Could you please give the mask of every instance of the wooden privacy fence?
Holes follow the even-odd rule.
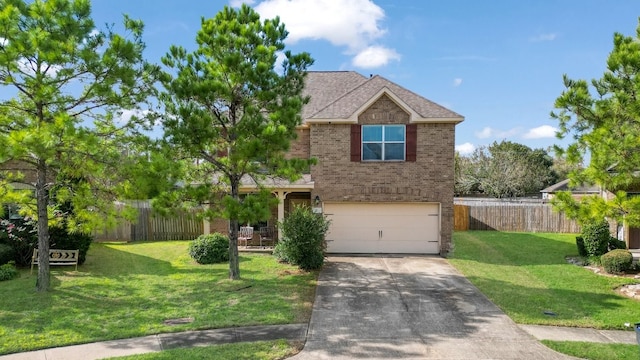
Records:
[[[184,213],[164,217],[153,213],[153,211],[148,205],[143,202],[134,204],[138,211],[138,217],[135,223],[124,221],[120,222],[115,228],[102,231],[94,232],[94,239],[97,241],[142,241],[165,240],[189,240],[194,239],[204,233],[204,223],[192,214]]]
[[[555,212],[549,204],[544,203],[500,204],[495,203],[486,205],[454,205],[454,228],[459,231],[468,230],[491,230],[525,232],[546,232],[569,233],[580,233],[580,228],[576,221],[567,218],[563,213]]]

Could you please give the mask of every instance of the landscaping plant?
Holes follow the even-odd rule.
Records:
[[[0,265],[6,264],[10,261],[14,260],[15,255],[12,247],[6,244],[2,243],[0,243]]]
[[[603,220],[590,222],[583,225],[582,230],[582,236],[587,256],[600,256],[604,254],[608,251],[608,245],[611,237],[609,229],[609,225],[606,220],[602,219]]]
[[[189,254],[194,260],[200,264],[211,264],[225,262],[229,260],[229,238],[221,233],[212,233],[214,234],[201,235],[189,244]]]
[[[633,257],[631,253],[627,250],[619,249],[615,249],[601,256],[600,262],[606,272],[612,274],[619,274],[623,273],[628,270],[631,269],[633,261]]]
[[[274,255],[281,261],[290,263],[299,267],[304,270],[318,269],[324,264],[325,242],[325,235],[329,227],[330,222],[324,216],[312,213],[309,207],[296,206],[280,225],[283,236],[276,248]]]
[[[18,270],[16,269],[15,264],[12,260],[11,262],[1,265],[0,266],[0,281],[10,280],[16,278],[19,274]]]

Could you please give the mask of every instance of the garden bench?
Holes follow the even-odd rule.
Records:
[[[75,265],[75,270],[77,271],[78,262],[79,254],[79,250],[72,250],[50,249],[49,252],[49,266],[64,266]],[[31,266],[31,273],[34,265],[39,265],[38,253],[38,249],[34,249],[32,257]]]

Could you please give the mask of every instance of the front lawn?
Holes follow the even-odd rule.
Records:
[[[199,265],[192,261],[187,252],[188,241],[161,242],[92,244],[85,264],[76,272],[70,267],[52,267],[52,291],[45,293],[35,293],[36,270],[31,276],[28,269],[22,270],[19,279],[0,282],[0,354],[19,352],[43,348],[177,331],[255,325],[298,323],[307,322],[310,316],[318,272],[303,272],[292,266],[280,264],[270,255],[258,254],[241,254],[241,280],[235,281],[228,280],[228,264]],[[164,320],[192,318],[194,322],[178,325],[165,325]]]
[[[510,233],[491,231],[454,232],[455,252],[449,261],[512,319],[518,323],[628,330],[624,323],[635,323],[640,321],[640,302],[619,295],[613,290],[622,285],[640,281],[628,278],[598,275],[585,268],[567,263],[565,259],[565,255],[577,255],[574,234],[563,234]]]
[[[624,344],[598,343],[582,342],[556,341],[542,340],[542,343],[548,347],[556,351],[573,356],[577,358],[588,360],[609,360],[613,359],[620,360],[638,360],[638,345]]]

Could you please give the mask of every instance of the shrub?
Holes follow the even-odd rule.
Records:
[[[586,224],[583,226],[581,235],[583,239],[586,252],[588,256],[600,256],[606,253],[608,249],[609,240],[611,237],[609,230],[609,225],[605,219],[600,221],[596,221]]]
[[[229,260],[229,238],[221,233],[212,233],[214,234],[202,235],[190,243],[189,248],[189,254],[198,264],[210,264],[224,262]]]
[[[0,281],[10,280],[16,278],[19,274],[18,270],[16,269],[15,264],[12,260],[11,262],[10,262],[6,264],[0,265]]]
[[[0,221],[0,241],[8,245],[13,249],[14,257],[12,258],[18,266],[30,266],[33,250],[37,246],[38,242],[37,233],[37,222],[27,219],[12,219]],[[51,226],[49,229],[50,235],[50,248],[70,250],[79,249],[79,255],[78,262],[80,265],[85,262],[87,253],[93,240],[91,235],[80,233],[71,233],[64,227]]]
[[[15,255],[14,249],[9,245],[2,243],[0,243],[0,265],[6,264],[10,261],[14,261]]]
[[[294,208],[280,225],[283,236],[273,253],[279,260],[293,264],[304,270],[318,269],[324,264],[325,241],[325,235],[328,229],[330,222],[324,217],[320,215],[312,213],[308,207],[294,207]]]
[[[608,249],[609,251],[617,249],[625,249],[626,251],[626,243],[614,237],[610,237],[608,243]]]
[[[576,239],[576,243],[578,250],[579,255],[583,257],[587,257],[588,255],[588,254],[585,248],[583,236],[577,236]]]
[[[272,255],[280,262],[285,263],[291,263],[291,260],[287,258],[286,252],[285,249],[286,246],[284,241],[279,241],[274,247]]]
[[[31,262],[33,251],[37,244],[37,233],[35,221],[24,218],[19,218],[17,219],[4,219],[0,221],[0,241],[8,245],[13,249],[16,265],[21,266],[28,266]]]
[[[619,274],[624,272],[630,269],[632,265],[633,260],[633,256],[629,251],[621,249],[615,249],[601,256],[601,264],[607,273],[615,274]]]
[[[78,264],[81,265],[86,261],[86,255],[93,240],[93,236],[82,233],[69,233],[66,229],[59,227],[50,227],[50,248],[58,249],[71,250],[79,249],[78,260]]]

